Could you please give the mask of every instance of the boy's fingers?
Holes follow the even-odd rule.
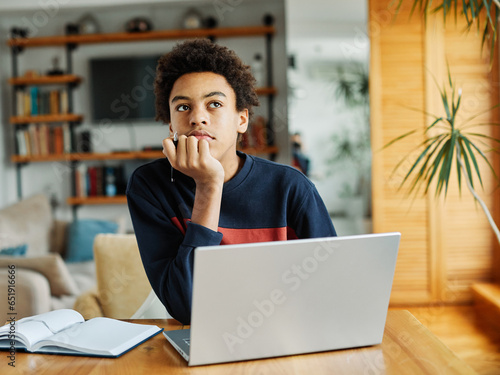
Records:
[[[201,157],[211,156],[209,146],[209,142],[205,140],[201,139],[198,143],[199,152]]]
[[[173,138],[165,138],[162,143],[163,147],[163,154],[167,157],[171,164],[176,160],[176,148],[173,142]]]
[[[189,157],[196,157],[196,156],[198,153],[198,140],[196,137],[190,136],[191,137],[187,137],[186,143],[186,147],[187,153]]]

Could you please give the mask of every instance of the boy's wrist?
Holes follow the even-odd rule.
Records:
[[[221,178],[212,179],[210,180],[201,182],[197,181],[195,181],[196,185],[196,194],[211,195],[218,194],[222,192],[224,181],[223,177]]]
[[[191,220],[195,223],[206,227],[214,231],[218,231],[218,225],[222,195],[223,183],[216,180],[204,183],[197,183],[196,187],[195,198]]]

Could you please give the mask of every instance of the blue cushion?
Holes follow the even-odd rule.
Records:
[[[26,254],[27,248],[27,244],[17,246],[0,249],[0,256],[23,256]]]
[[[66,257],[66,262],[80,262],[93,260],[93,243],[96,235],[102,233],[116,233],[118,229],[118,224],[115,222],[102,220],[86,219],[81,219],[73,222],[69,225],[68,242],[68,247]]]

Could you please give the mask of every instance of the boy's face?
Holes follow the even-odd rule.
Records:
[[[234,91],[223,76],[210,72],[185,74],[177,79],[174,84],[169,98],[170,116],[171,114],[170,131],[172,135],[175,131],[180,135],[193,136],[199,139],[206,139],[209,143],[210,152],[212,156],[221,162],[235,157],[235,153],[238,134],[246,131],[248,124],[248,110],[236,111],[236,96]]]

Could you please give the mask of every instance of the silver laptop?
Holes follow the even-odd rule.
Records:
[[[374,234],[220,246],[200,247],[195,250],[191,324],[191,329],[163,332],[167,339],[192,366],[325,351],[381,344],[384,330],[400,238],[400,233]]]

